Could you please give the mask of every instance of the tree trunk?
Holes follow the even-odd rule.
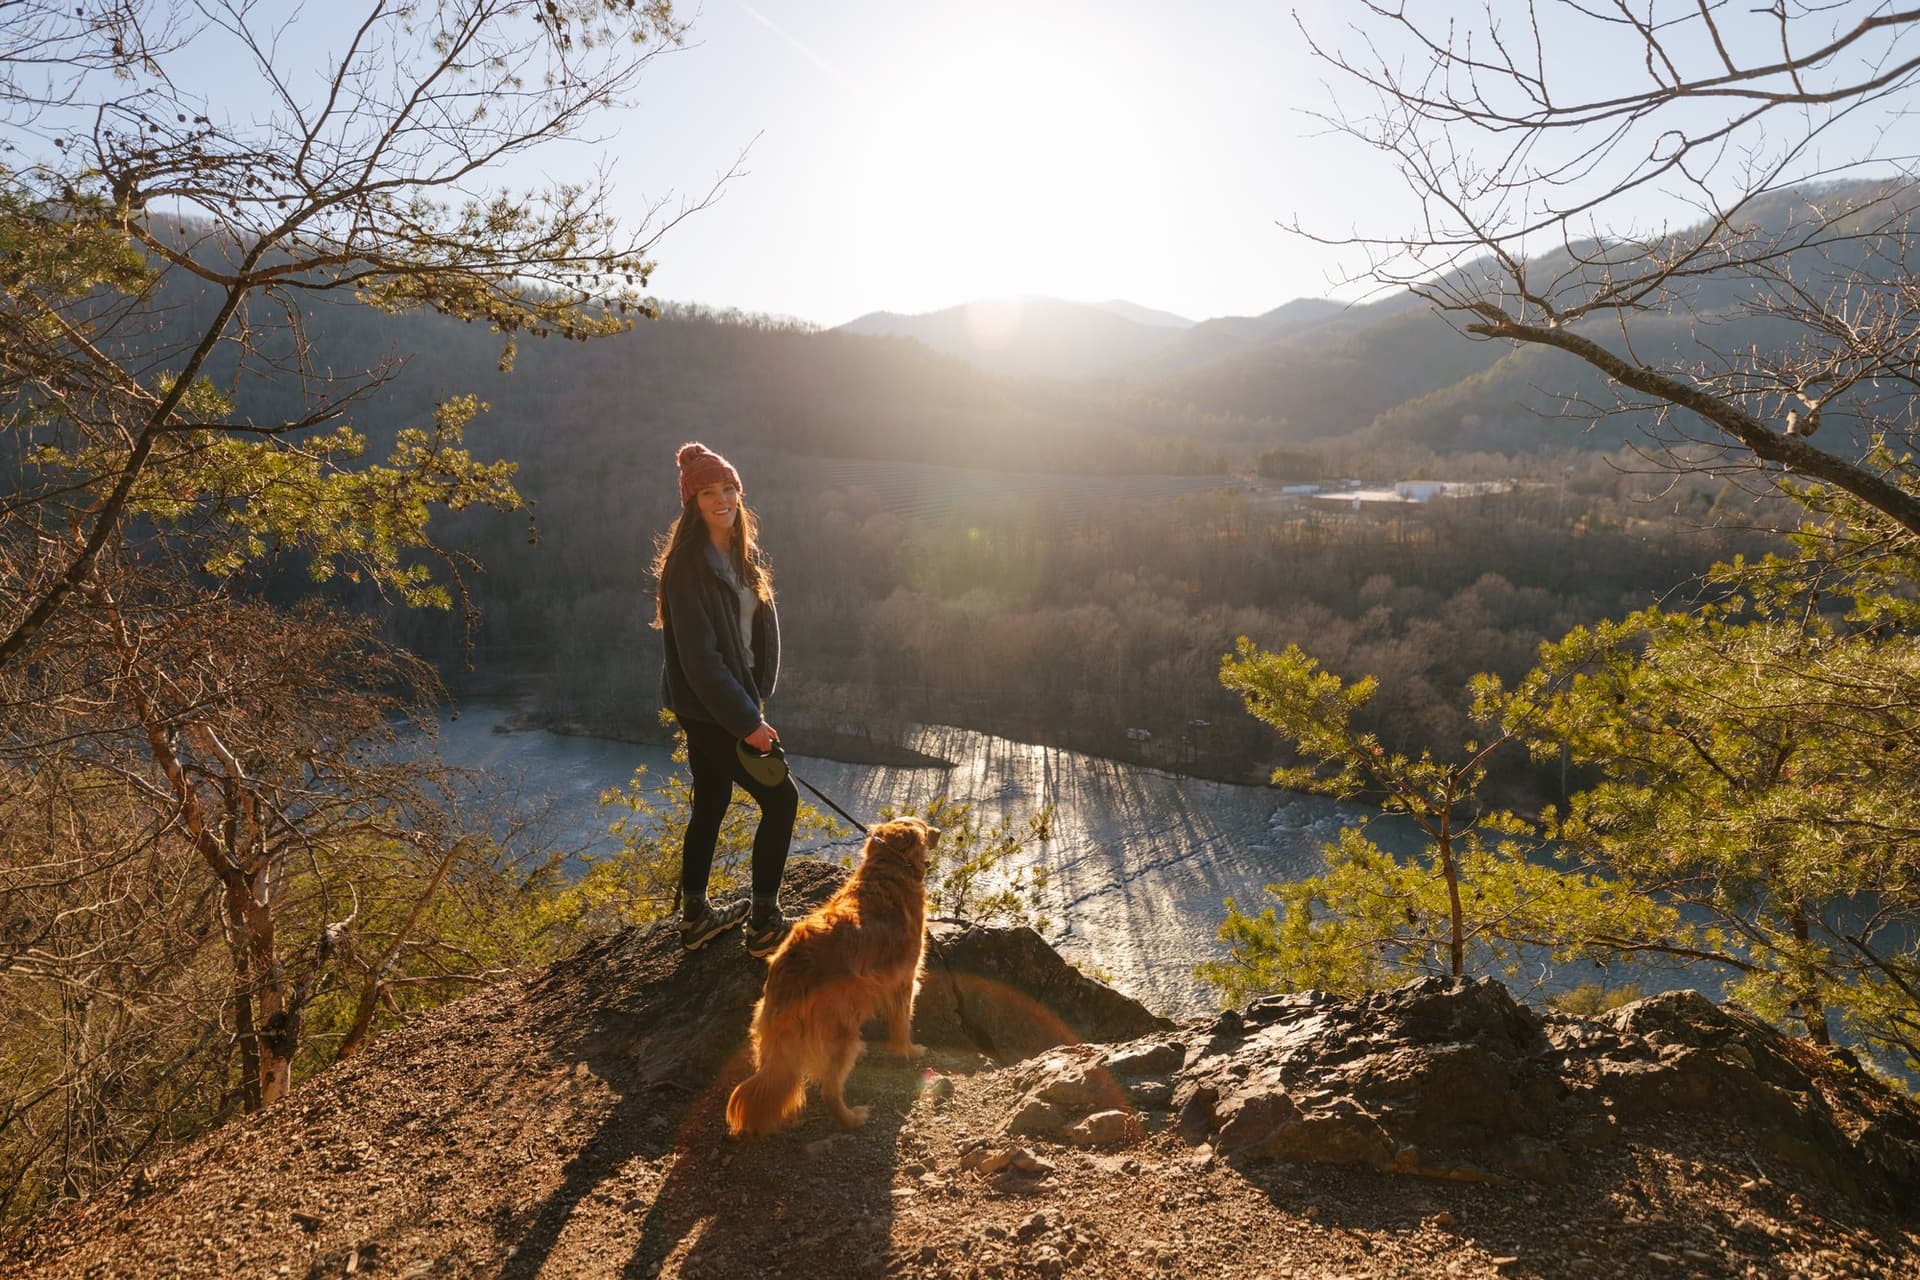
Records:
[[[1450,908],[1450,931],[1449,946],[1451,975],[1456,978],[1465,977],[1464,956],[1464,917],[1458,881],[1458,875],[1445,816],[1443,815],[1441,833],[1436,840],[1442,872],[1447,885]]]
[[[184,735],[219,760],[226,773],[221,813],[211,814],[169,731],[169,719],[155,700],[154,687],[166,687],[164,676],[154,678],[131,629],[110,592],[95,584],[90,591],[103,607],[117,653],[122,660],[121,683],[156,765],[165,777],[178,805],[179,819],[194,848],[222,886],[232,964],[232,1010],[244,1075],[243,1104],[250,1112],[271,1104],[289,1090],[292,1051],[297,1042],[297,1017],[286,1007],[284,973],[277,953],[272,905],[272,858],[263,848],[254,800],[242,768],[205,723],[193,722],[184,727]],[[224,841],[212,823],[223,818]]]
[[[1817,979],[1809,967],[1800,965],[1800,989],[1796,996],[1800,1015],[1812,1043],[1829,1047],[1832,1042],[1824,1003],[1818,992]],[[1789,919],[1793,935],[1804,948],[1810,937],[1809,918],[1804,903],[1796,902],[1789,908]]]
[[[231,1004],[235,1041],[241,1056],[240,1089],[242,1107],[247,1112],[258,1111],[262,1105],[259,1045],[253,1010],[253,993],[249,948],[246,942],[247,926],[240,900],[244,895],[244,888],[238,887],[231,877],[224,882],[224,905],[227,915],[229,953],[232,965],[231,986]]]
[[[292,1058],[297,1047],[297,1015],[287,1006],[284,970],[277,952],[276,929],[270,906],[270,869],[264,864],[255,873],[246,895],[247,937],[254,980],[256,1014],[259,1020],[256,1030],[261,1107],[270,1106],[290,1091]]]
[[[282,1098],[290,1090],[291,1060],[298,1040],[295,1018],[287,1006],[284,978],[277,954],[274,922],[269,908],[257,901],[267,888],[263,874],[225,876],[224,895],[230,934],[230,953],[233,963],[233,1006],[236,1036],[241,1050],[244,1076],[243,1104],[248,1111],[256,1111]]]

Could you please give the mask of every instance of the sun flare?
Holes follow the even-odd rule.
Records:
[[[912,262],[914,278],[941,278],[952,299],[1027,292],[1096,296],[1124,245],[1112,243],[1117,203],[1138,203],[1148,192],[1138,180],[1142,155],[1159,151],[1164,130],[1145,96],[1129,88],[1128,64],[1119,51],[1089,48],[1087,32],[1036,24],[1016,39],[961,39],[930,50],[875,90],[867,137],[854,150],[863,166],[856,200],[874,270],[895,270]],[[990,328],[1010,317],[982,316],[978,322]]]

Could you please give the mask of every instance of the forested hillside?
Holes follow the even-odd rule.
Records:
[[[683,439],[706,436],[824,456],[879,458],[1016,470],[1087,472],[1217,473],[1265,439],[1268,423],[1207,414],[1137,391],[1124,392],[996,377],[911,341],[819,331],[753,316],[668,306],[663,316],[601,342],[578,344],[522,336],[513,341],[485,326],[433,315],[393,316],[339,298],[309,306],[303,319],[312,345],[343,373],[398,357],[405,371],[352,406],[350,417],[376,441],[427,415],[438,401],[455,394],[477,394],[490,408],[471,427],[476,448],[497,449],[533,466],[554,457],[593,471],[634,458],[648,441],[670,450]],[[239,411],[266,417],[283,410],[301,393],[291,381],[244,380]],[[187,326],[207,312],[205,286],[172,277],[162,289],[169,316]],[[214,377],[231,377],[231,355]]]
[[[1210,678],[1235,636],[1315,637],[1394,676],[1375,722],[1408,746],[1459,727],[1464,677],[1482,669],[1518,674],[1539,642],[1582,620],[1643,605],[1732,549],[1764,546],[1764,511],[1706,481],[1682,487],[1623,471],[1632,461],[1569,450],[1591,438],[1569,430],[1559,451],[1515,458],[1360,436],[1319,447],[1317,471],[1389,482],[1416,474],[1508,480],[1507,492],[1364,515],[1305,506],[1244,478],[1273,444],[1300,438],[1283,425],[1206,415],[1171,401],[995,379],[911,344],[704,317],[671,317],[589,348],[523,343],[511,374],[496,369],[501,339],[476,328],[343,312],[316,320],[370,359],[382,343],[417,352],[404,375],[356,414],[375,435],[429,413],[435,394],[476,389],[491,407],[467,431],[476,451],[512,459],[532,516],[469,516],[443,522],[443,537],[485,567],[466,582],[480,619],[471,637],[441,614],[393,611],[389,626],[410,649],[435,658],[455,688],[530,687],[536,716],[619,736],[655,737],[657,653],[644,568],[654,537],[673,516],[672,449],[684,438],[703,437],[740,461],[777,571],[788,638],[785,711],[880,732],[907,720],[944,722],[1236,777],[1259,776],[1258,733]],[[1471,355],[1484,350],[1435,325],[1439,339]]]
[[[1465,679],[1480,669],[1518,675],[1541,641],[1583,620],[1650,604],[1657,583],[1681,582],[1731,545],[1760,545],[1759,537],[1712,526],[1754,518],[1747,503],[1714,512],[1710,488],[1654,506],[1601,458],[1556,468],[1556,477],[1479,498],[1442,500],[1382,515],[1310,510],[1252,488],[1208,482],[1184,487],[1053,477],[1042,485],[987,473],[880,463],[827,463],[762,448],[741,451],[751,501],[759,502],[778,576],[787,656],[779,707],[785,715],[886,734],[906,721],[966,724],[1011,736],[1234,777],[1259,777],[1271,749],[1211,677],[1236,635],[1295,640],[1381,675],[1389,690],[1369,720],[1395,743],[1411,747],[1460,730]],[[537,674],[533,704],[550,719],[617,735],[654,736],[659,648],[644,565],[649,536],[669,519],[672,500],[635,459],[600,486],[567,482],[583,511],[543,518],[537,547],[505,527],[475,545],[490,571],[472,584],[484,616],[473,657],[480,671]],[[452,656],[445,622],[412,614],[410,644]],[[529,467],[524,485],[539,495],[547,473]],[[1128,739],[1129,728],[1152,732],[1149,743]]]
[[[1779,513],[1703,478],[1674,487],[1624,455],[1608,456],[1637,421],[1542,417],[1553,397],[1592,398],[1595,378],[1536,349],[1466,339],[1409,297],[1356,307],[1292,304],[1260,319],[1267,345],[1148,386],[999,377],[913,342],[683,308],[588,345],[508,337],[440,316],[386,314],[340,299],[308,308],[307,335],[345,370],[399,356],[403,369],[348,410],[375,445],[454,394],[477,394],[487,407],[465,431],[478,456],[512,459],[530,514],[442,518],[436,536],[484,569],[464,579],[477,624],[387,607],[371,592],[346,597],[386,614],[391,635],[435,661],[455,691],[515,687],[538,719],[619,736],[656,737],[658,637],[649,629],[645,559],[673,512],[671,449],[700,437],[740,459],[766,528],[790,638],[783,708],[801,726],[882,734],[908,720],[945,722],[1237,778],[1262,775],[1261,735],[1209,676],[1235,637],[1316,638],[1327,652],[1379,671],[1388,690],[1368,719],[1399,746],[1443,741],[1461,731],[1467,676],[1524,671],[1539,643],[1582,621],[1643,606],[1732,551],[1764,548]],[[1499,480],[1506,492],[1358,516],[1285,498],[1249,477],[1292,469],[1325,481],[1426,478]],[[293,383],[243,379],[239,411],[273,419],[292,409]],[[205,310],[204,286],[169,279],[183,319]],[[276,593],[304,591],[298,565],[286,566]],[[1208,325],[1168,334],[1191,344]]]
[[[514,337],[438,315],[395,316],[337,297],[307,307],[305,337],[340,371],[397,361],[395,375],[344,409],[375,450],[451,396],[474,394],[486,405],[464,432],[477,457],[511,459],[528,513],[442,516],[433,537],[481,568],[463,579],[476,623],[389,606],[380,594],[337,582],[331,590],[386,617],[390,635],[435,662],[456,692],[514,687],[539,719],[619,736],[656,737],[658,638],[649,628],[645,559],[673,513],[672,448],[701,437],[740,460],[775,563],[790,642],[782,709],[802,727],[881,734],[910,720],[952,723],[1231,777],[1262,776],[1261,735],[1210,677],[1238,634],[1275,641],[1308,636],[1393,678],[1371,721],[1402,746],[1446,739],[1462,726],[1464,679],[1480,669],[1518,675],[1540,642],[1583,620],[1642,606],[1732,549],[1764,546],[1769,516],[1733,491],[1631,475],[1633,461],[1592,452],[1621,435],[1539,418],[1525,370],[1547,375],[1540,353],[1466,339],[1405,299],[1358,309],[1289,305],[1262,322],[1284,336],[1224,410],[1195,406],[1233,378],[1246,357],[1145,388],[998,377],[903,338],[865,336],[682,308],[592,344]],[[1483,479],[1505,491],[1364,515],[1302,503],[1252,479],[1282,455],[1323,480]],[[231,360],[212,375],[236,387],[236,412],[262,421],[289,417],[304,394],[295,380],[233,375]],[[161,285],[168,325],[183,333],[210,308],[209,287],[173,272]],[[288,600],[309,589],[300,556],[283,559],[271,594]]]

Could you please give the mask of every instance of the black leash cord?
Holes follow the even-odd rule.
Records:
[[[768,752],[758,754],[778,757],[786,767],[786,772],[791,779],[805,787],[837,814],[848,822],[863,835],[871,838],[872,834],[868,827],[822,791],[793,771],[782,746],[776,740]],[[891,848],[896,847],[884,841]]]
[[[855,818],[823,792],[792,771],[789,765],[789,776],[806,788],[864,835],[870,835],[868,827]]]
[[[786,774],[813,794],[865,836],[871,834],[868,827],[819,789],[793,771],[782,745],[775,739],[767,752],[757,752],[743,740],[740,744],[744,762],[746,752],[751,752],[756,760],[770,757],[777,759],[785,769]]]

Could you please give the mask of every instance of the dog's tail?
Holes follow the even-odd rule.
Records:
[[[805,1078],[786,1063],[769,1061],[735,1088],[728,1099],[725,1115],[729,1131],[735,1135],[759,1136],[781,1128],[799,1114],[805,1103]]]

